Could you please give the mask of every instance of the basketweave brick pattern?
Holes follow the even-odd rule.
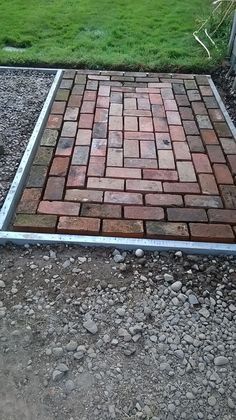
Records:
[[[66,70],[64,74],[49,115],[47,123],[12,224],[12,230],[97,235],[219,242],[236,242],[236,143],[215,98],[207,76],[192,75],[102,71],[84,71]]]

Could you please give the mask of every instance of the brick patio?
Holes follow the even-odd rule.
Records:
[[[14,219],[12,229],[20,231],[46,232],[185,240],[223,242],[236,242],[236,143],[215,98],[206,76],[87,71],[69,71],[65,72],[50,113],[46,127]]]

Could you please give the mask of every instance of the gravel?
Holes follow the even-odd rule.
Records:
[[[53,80],[54,76],[41,72],[24,70],[22,71],[10,70],[10,71],[0,71],[0,209],[2,205],[14,176],[36,122],[41,110]]]
[[[33,418],[39,420],[104,420],[117,419],[177,420],[182,419],[235,420],[236,395],[235,384],[236,319],[235,304],[236,258],[187,255],[178,253],[140,253],[141,257],[137,257],[136,253],[63,246],[54,247],[44,246],[15,248],[8,246],[0,249],[0,281],[6,286],[0,289],[0,419],[5,420]],[[114,256],[121,254],[125,262],[114,262]]]
[[[235,125],[236,125],[236,91],[232,91],[232,86],[234,81],[235,75],[233,74],[232,73],[229,77],[228,74],[229,67],[225,66],[220,68],[219,68],[213,72],[212,77],[213,80],[217,88],[228,112],[231,118]]]

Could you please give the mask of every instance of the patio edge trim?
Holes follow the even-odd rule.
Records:
[[[53,101],[58,87],[62,78],[63,70],[56,70],[52,71],[50,68],[52,74],[56,73],[55,77],[52,84],[39,116],[24,153],[19,165],[16,173],[0,213],[0,231],[7,229],[16,207],[19,198],[22,192],[23,187],[34,157],[43,130]],[[11,66],[8,70],[12,70]]]
[[[30,244],[47,244],[51,245],[64,243],[65,244],[86,246],[87,247],[98,247],[100,246],[114,248],[112,247],[128,250],[140,248],[147,251],[181,251],[192,254],[231,255],[236,255],[236,244],[213,243],[184,241],[166,240],[155,239],[133,238],[90,236],[79,235],[35,233],[27,232],[22,232],[0,231],[0,245],[4,245],[8,243],[12,243],[17,245]]]

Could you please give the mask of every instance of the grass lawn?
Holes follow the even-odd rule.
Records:
[[[158,70],[207,71],[221,59],[224,45],[221,41],[219,52],[215,52],[213,60],[209,62],[204,51],[193,38],[192,33],[198,26],[200,19],[209,15],[211,0],[57,0],[0,0],[0,64],[36,65],[99,68]],[[29,47],[23,52],[6,52],[1,48],[8,46],[25,46]]]

